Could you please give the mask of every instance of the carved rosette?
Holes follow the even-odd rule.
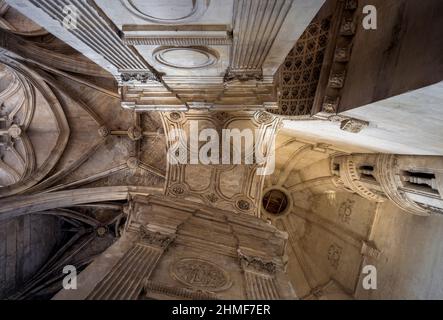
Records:
[[[193,258],[185,258],[177,261],[173,264],[170,271],[172,277],[183,284],[192,288],[204,290],[212,292],[226,290],[231,286],[231,282],[227,272],[211,262],[205,260]]]
[[[271,123],[274,119],[275,117],[271,114],[267,112],[263,111],[259,111],[255,113],[254,118],[258,124],[267,124]]]
[[[101,126],[98,130],[98,132],[101,137],[105,137],[109,136],[111,132],[110,129],[105,126]]]
[[[174,196],[178,197],[182,197],[186,195],[188,192],[188,187],[186,184],[180,183],[175,183],[177,184],[173,184],[169,189],[169,193]]]
[[[241,211],[250,211],[253,207],[252,203],[249,200],[245,199],[241,199],[237,201],[236,202],[236,208],[240,210]]]
[[[176,123],[180,123],[186,120],[184,114],[180,112],[172,112],[170,113],[169,113],[168,117],[170,121]]]

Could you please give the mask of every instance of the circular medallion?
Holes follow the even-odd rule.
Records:
[[[128,129],[128,134],[129,138],[133,141],[137,141],[142,139],[143,137],[143,132],[141,128],[137,126],[134,126]]]
[[[273,121],[274,120],[274,116],[271,114],[267,112],[263,111],[258,111],[254,116],[256,121],[260,124],[267,124]]]
[[[153,58],[159,63],[169,67],[183,69],[194,69],[207,67],[212,65],[218,60],[218,56],[216,52],[205,47],[162,47],[154,51]]]
[[[178,112],[171,112],[169,115],[169,119],[174,122],[180,122],[184,121],[184,117],[182,113]]]
[[[231,284],[228,274],[221,268],[211,262],[199,259],[189,258],[184,258],[174,263],[171,268],[171,274],[176,280],[190,287],[203,290],[214,291],[220,291],[229,288]]]
[[[17,139],[21,136],[22,132],[22,130],[19,125],[13,124],[8,130],[8,132],[9,136],[15,139]]]
[[[128,157],[127,163],[126,163],[128,167],[128,168],[133,170],[137,169],[139,165],[139,162],[138,158],[134,157],[130,157],[129,159]]]
[[[241,200],[237,201],[237,206],[240,210],[245,211],[246,211],[250,210],[251,206],[249,202],[245,200]]]
[[[180,197],[180,196],[184,196],[188,191],[188,189],[187,185],[181,183],[177,183],[173,185],[169,188],[169,191],[172,195]]]
[[[140,18],[156,23],[167,24],[175,24],[186,23],[197,20],[199,18],[206,12],[209,2],[208,0],[164,0],[160,1],[156,0],[121,0],[128,10]]]

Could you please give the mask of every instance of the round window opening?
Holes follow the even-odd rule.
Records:
[[[262,202],[263,200],[263,207],[266,211],[267,212],[271,214],[278,215],[284,213],[288,206],[289,202],[286,194],[280,190],[274,189],[269,191],[264,195]]]

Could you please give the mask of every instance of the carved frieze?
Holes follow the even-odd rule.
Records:
[[[127,85],[131,83],[146,83],[150,81],[158,82],[159,81],[158,77],[151,72],[143,71],[135,71],[133,72],[122,72],[120,76],[121,77],[121,81],[123,85]]]

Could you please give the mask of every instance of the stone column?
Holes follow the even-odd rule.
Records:
[[[132,300],[137,299],[142,290],[145,279],[149,278],[152,272],[155,268],[162,255],[167,249],[170,244],[175,238],[169,235],[165,235],[157,232],[153,232],[143,227],[140,232],[140,237],[128,251],[113,268],[108,274],[94,289],[86,299],[93,300]]]

